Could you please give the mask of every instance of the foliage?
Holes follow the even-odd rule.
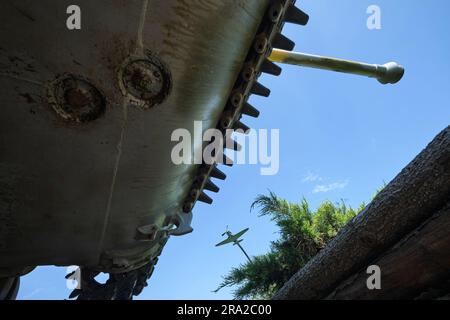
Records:
[[[297,271],[303,266],[336,235],[346,223],[354,217],[364,208],[366,204],[361,204],[357,211],[348,206],[342,201],[336,205],[329,201],[324,202],[313,212],[305,198],[299,203],[292,203],[280,198],[271,191],[268,195],[259,195],[252,205],[251,209],[259,208],[259,216],[268,216],[278,226],[280,235],[279,239],[271,243],[270,251],[263,255],[253,257],[252,261],[231,270],[220,285],[217,291],[225,287],[237,287],[233,292],[235,299],[268,299]]]

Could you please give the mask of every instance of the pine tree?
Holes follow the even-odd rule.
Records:
[[[364,208],[366,204],[361,204],[357,211],[347,206],[342,200],[338,205],[326,200],[315,211],[311,210],[307,200],[303,198],[300,203],[292,203],[280,198],[275,193],[271,192],[267,195],[259,195],[251,206],[252,210],[259,209],[259,216],[269,216],[279,229],[280,236],[278,240],[272,242],[268,253],[259,256],[253,257],[252,261],[232,269],[224,278],[217,291],[225,287],[236,287],[233,293],[235,299],[270,299],[292,275],[303,266],[336,235],[345,224],[354,217]]]

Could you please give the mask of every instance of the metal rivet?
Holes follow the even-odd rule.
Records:
[[[271,22],[276,23],[280,18],[283,12],[283,5],[279,3],[278,3],[271,6],[268,12],[268,15]]]
[[[157,58],[153,54],[148,53],[146,58],[128,59],[119,71],[119,85],[124,95],[130,97],[136,104],[145,109],[150,108],[163,102],[169,94],[171,89],[171,76],[166,66]]]

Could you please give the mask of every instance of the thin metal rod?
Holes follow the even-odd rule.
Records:
[[[249,256],[240,244],[241,243],[236,243],[236,245],[240,248],[247,258],[249,262],[252,262],[251,258]]]
[[[272,62],[282,63],[332,71],[365,76],[375,78],[382,84],[394,84],[401,80],[404,74],[404,68],[395,62],[391,62],[384,65],[372,64],[334,58],[314,55],[297,52],[293,52],[277,49],[274,48],[269,58]]]

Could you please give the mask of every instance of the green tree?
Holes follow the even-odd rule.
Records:
[[[254,257],[251,261],[231,270],[224,278],[217,291],[225,287],[237,287],[233,292],[235,299],[267,299],[272,297],[293,274],[303,266],[337,234],[344,225],[364,208],[366,204],[361,204],[357,211],[347,206],[342,200],[338,205],[326,200],[315,211],[311,210],[305,198],[299,203],[292,203],[280,198],[271,191],[268,195],[259,195],[250,209],[259,209],[259,216],[269,216],[279,229],[280,236],[278,240],[272,242],[268,253]]]

